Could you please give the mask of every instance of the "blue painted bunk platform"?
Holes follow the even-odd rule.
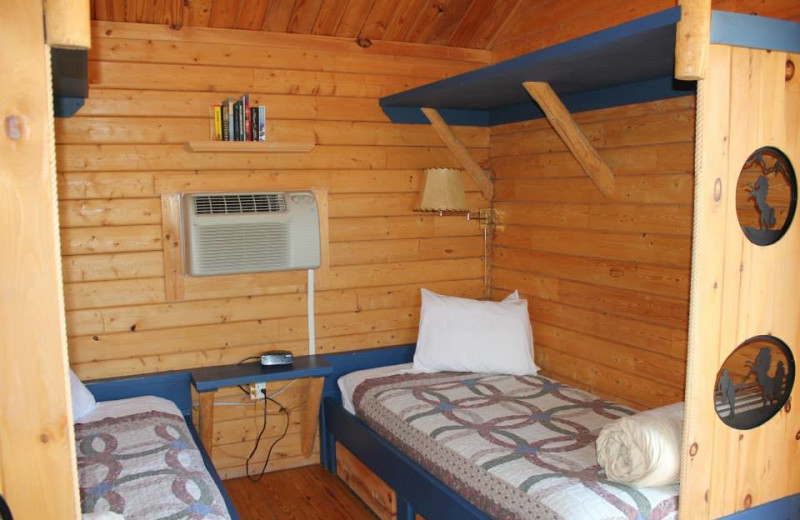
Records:
[[[571,113],[691,95],[697,90],[695,82],[674,80],[676,26],[682,13],[679,6],[604,30],[511,59],[382,98],[380,104],[387,116],[395,123],[425,124],[429,122],[419,108],[425,107],[437,109],[448,124],[455,125],[490,126],[545,117],[523,86],[524,81],[548,82]],[[794,52],[800,52],[800,24],[792,22],[742,14],[714,11],[712,15],[711,43]]]

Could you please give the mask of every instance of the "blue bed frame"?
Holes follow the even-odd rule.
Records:
[[[173,371],[154,374],[147,374],[121,378],[104,379],[86,382],[86,385],[98,401],[105,401],[149,395],[164,398],[174,402],[180,410],[195,442],[199,449],[206,467],[221,493],[230,514],[232,520],[241,520],[224,486],[220,477],[203,445],[191,419],[192,403],[189,371]]]
[[[341,395],[336,382],[343,375],[357,370],[412,362],[415,344],[398,346],[373,349],[323,356],[333,367],[332,375],[326,378],[320,415],[321,453],[321,463],[331,473],[336,474],[336,455],[335,444],[337,440],[396,492],[397,520],[414,520],[417,513],[427,520],[490,520],[490,517],[474,506],[342,407]],[[726,517],[725,520],[800,520],[800,493]]]

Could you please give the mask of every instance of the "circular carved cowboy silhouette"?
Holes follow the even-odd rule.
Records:
[[[772,336],[757,336],[740,345],[724,362],[718,374],[715,388],[714,401],[716,412],[723,422],[736,429],[751,429],[764,423],[777,413],[785,403],[791,393],[794,381],[794,361],[791,351],[785,343]]]
[[[783,235],[791,223],[796,204],[797,192],[795,173],[787,157],[778,149],[771,147],[762,147],[749,156],[742,168],[738,181],[736,197],[737,214],[742,231],[753,244],[764,246],[777,242]]]

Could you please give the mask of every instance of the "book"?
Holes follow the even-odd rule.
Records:
[[[249,135],[251,141],[258,141],[258,125],[259,117],[258,119],[259,106],[252,106],[250,109],[250,130]]]
[[[233,141],[240,141],[240,118],[239,120],[240,112],[240,103],[238,100],[234,102],[233,109],[234,118],[233,127]]]
[[[241,98],[238,103],[239,103],[239,141],[245,141],[246,139],[245,131],[246,131],[245,117],[244,108],[244,102]]]
[[[257,106],[259,115],[258,120],[258,141],[265,142],[266,140],[266,106]]]
[[[229,133],[228,140],[234,140],[234,110],[233,112],[234,98],[230,95],[227,100],[228,112],[229,129]]]
[[[248,93],[244,93],[242,97],[243,119],[243,128],[244,140],[250,141],[251,140],[250,102]]]
[[[219,141],[223,139],[222,134],[222,121],[221,104],[218,103],[213,106],[213,141]]]
[[[231,140],[230,110],[229,107],[228,100],[224,100],[221,104],[221,133],[223,141],[227,141]]]

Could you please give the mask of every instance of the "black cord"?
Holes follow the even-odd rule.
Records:
[[[288,410],[275,400],[266,395],[266,390],[262,388],[262,393],[264,401],[264,410],[262,427],[257,437],[255,445],[253,449],[246,460],[246,477],[253,482],[258,482],[264,475],[271,456],[272,451],[276,444],[287,435],[290,420]],[[269,448],[265,462],[258,476],[252,477],[249,470],[249,463],[256,452],[266,428],[267,422],[267,401],[271,401],[279,407],[279,411],[285,414],[286,418],[286,422],[284,430],[281,436],[276,439]],[[260,360],[262,356],[251,356],[243,359],[236,364],[240,365],[250,360]],[[237,387],[245,394],[249,396],[250,392],[241,385]]]
[[[237,364],[237,365],[241,365],[250,360],[260,360],[261,356],[250,356],[240,360]],[[250,394],[242,385],[238,385],[238,388],[243,392],[248,395],[250,395]]]
[[[288,410],[275,400],[264,395],[264,410],[262,427],[257,437],[255,445],[246,461],[246,475],[249,480],[253,482],[257,482],[262,478],[266,471],[273,449],[277,443],[283,439],[287,435],[290,420]],[[250,475],[249,464],[252,458],[256,452],[266,428],[267,422],[267,401],[271,401],[279,407],[279,411],[285,414],[286,420],[284,431],[272,444],[269,449],[264,463],[258,476],[254,477]]]

